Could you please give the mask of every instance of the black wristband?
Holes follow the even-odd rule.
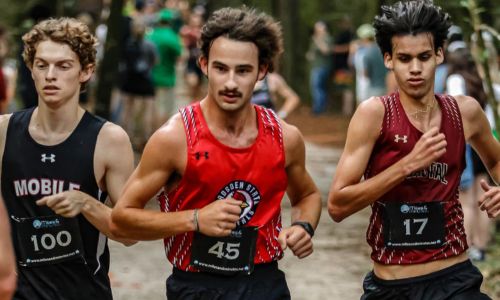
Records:
[[[292,226],[296,225],[300,226],[309,234],[311,238],[313,237],[315,232],[313,227],[312,226],[309,222],[301,221],[296,221],[291,224]]]

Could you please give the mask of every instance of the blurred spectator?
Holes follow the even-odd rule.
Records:
[[[156,99],[155,104],[155,128],[160,127],[170,116],[173,113],[175,100],[173,91],[176,83],[176,74],[175,72],[176,62],[181,53],[182,47],[180,38],[172,28],[171,23],[174,17],[170,10],[162,9],[159,14],[158,24],[147,37],[151,41],[155,44],[159,55],[159,62],[153,69],[153,80],[156,91],[155,94]]]
[[[164,7],[162,11],[170,11],[171,15],[170,20],[170,24],[174,32],[178,33],[184,24],[184,20],[187,20],[189,15],[189,3],[184,0],[165,0]]]
[[[120,64],[121,83],[119,88],[122,92],[122,99],[124,104],[123,111],[122,125],[129,135],[135,148],[141,150],[152,132],[153,126],[154,102],[154,93],[155,93],[152,76],[152,71],[153,67],[157,61],[157,54],[155,45],[151,42],[144,39],[146,27],[142,19],[134,19],[132,26],[132,35],[125,45],[124,57]]]
[[[352,26],[350,18],[348,16],[344,16],[339,23],[339,31],[335,38],[334,44],[332,49],[333,51],[333,70],[334,80],[336,88],[340,90],[342,94],[342,113],[345,115],[351,115],[353,108],[353,94],[351,90],[351,86],[353,82],[353,75],[350,69],[349,70],[348,60],[350,48],[350,44],[353,39],[354,35],[352,31]]]
[[[331,49],[332,41],[326,25],[323,21],[319,21],[314,24],[314,27],[308,52],[307,52],[306,57],[310,62],[311,67],[310,74],[310,85],[312,97],[312,113],[316,115],[326,112],[328,96],[328,81],[331,69]]]
[[[352,42],[350,48],[349,53],[349,57],[348,61],[350,66],[352,66],[355,72],[355,89],[356,99],[358,104],[368,98],[366,92],[369,83],[368,79],[365,74],[363,63],[363,59],[366,53],[367,45],[369,41],[367,40],[368,36],[367,34],[369,31],[373,31],[373,26],[370,24],[363,24],[356,31],[358,39]]]
[[[135,0],[135,8],[134,12],[132,16],[134,20],[138,19],[145,24],[146,29],[153,27],[157,19],[156,13],[158,8],[156,0]]]
[[[386,84],[385,80],[387,72],[382,54],[380,50],[376,44],[374,39],[375,35],[375,31],[371,25],[369,25],[360,32],[365,41],[365,53],[362,59],[363,69],[362,67],[365,76],[368,80],[368,85],[365,92],[367,98],[374,96],[383,96],[386,92]]]
[[[201,36],[201,28],[203,24],[202,14],[192,12],[189,18],[189,22],[181,28],[180,33],[187,54],[185,72],[185,79],[190,99],[190,101],[199,101],[203,94],[201,90],[203,74],[198,65],[198,58],[200,54],[200,50],[197,45],[198,42]]]
[[[479,181],[484,180],[488,181],[489,177],[486,168],[477,154],[468,144],[467,146],[466,159],[468,163],[462,177],[459,199],[462,205],[464,214],[464,225],[469,246],[469,256],[471,260],[482,261],[485,259],[485,251],[491,236],[490,237],[491,222],[487,214],[480,210],[478,202],[483,192]],[[483,109],[487,106],[487,101],[481,78],[477,70],[475,63],[469,50],[465,48],[460,48],[448,53],[448,76],[446,82],[446,89],[448,94],[453,95],[467,95],[472,97],[477,100]]]
[[[448,30],[447,39],[443,47],[444,59],[443,63],[442,63],[436,67],[436,73],[434,83],[434,92],[437,94],[442,94],[445,92],[446,84],[446,80],[448,76],[448,67],[447,62],[448,52],[452,52],[458,49],[462,48],[466,48],[467,46],[463,40],[462,29],[456,25],[452,25]]]
[[[268,73],[264,79],[256,83],[251,101],[255,104],[270,108],[276,111],[278,116],[282,119],[286,119],[289,114],[300,104],[300,99],[293,89],[287,84],[283,77],[276,73]],[[278,111],[276,108],[277,104],[280,99],[283,103]]]

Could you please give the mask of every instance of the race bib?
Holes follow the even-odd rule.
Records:
[[[190,264],[198,269],[202,271],[221,274],[229,275],[242,272],[249,274],[253,271],[254,265],[254,258],[258,228],[256,227],[240,227],[232,231],[231,235],[227,237],[210,237],[195,231]]]
[[[50,216],[14,219],[17,223],[15,225],[17,236],[18,261],[20,265],[28,267],[49,264],[56,264],[68,260],[83,257],[83,246],[80,235],[79,226],[76,218],[66,218],[56,215]]]
[[[384,240],[385,244],[388,248],[407,249],[417,249],[440,248],[444,242],[444,233],[445,229],[444,214],[442,203],[438,202],[426,202],[424,203],[386,203],[384,213]]]

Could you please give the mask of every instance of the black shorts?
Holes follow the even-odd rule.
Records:
[[[286,300],[291,299],[284,273],[278,269],[277,261],[272,263],[256,265],[254,270],[251,275],[241,274],[230,276],[219,275],[203,272],[198,273],[192,272],[185,272],[174,268],[173,273],[167,280],[167,299],[172,300],[178,299],[187,300],[193,300],[197,299],[210,300],[214,299],[221,300],[231,300],[235,299],[242,300]]]
[[[486,300],[491,298],[480,292],[480,288],[483,278],[482,274],[479,271],[470,261],[466,261],[427,275],[397,280],[384,280],[377,278],[373,272],[368,273],[364,280],[363,285],[364,293],[360,300],[366,300],[376,299],[378,300],[391,299],[404,300],[402,299],[415,300],[425,300],[429,299],[436,300]]]

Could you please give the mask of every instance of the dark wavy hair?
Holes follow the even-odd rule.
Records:
[[[215,11],[202,28],[201,37],[199,45],[203,56],[208,58],[211,45],[215,39],[221,36],[234,40],[254,43],[257,47],[259,51],[259,65],[268,65],[268,71],[273,72],[277,63],[277,59],[283,51],[282,32],[280,24],[270,16],[264,13],[260,13],[253,9],[243,7],[241,8],[223,8]]]
[[[413,0],[405,2],[398,2],[391,6],[382,6],[382,11],[381,15],[375,17],[373,25],[376,31],[376,40],[383,54],[388,53],[392,56],[392,37],[399,35],[416,35],[422,33],[431,33],[433,37],[433,45],[436,52],[442,47],[447,37],[448,30],[451,25],[449,14],[442,11],[441,7],[435,6],[431,0]]]

